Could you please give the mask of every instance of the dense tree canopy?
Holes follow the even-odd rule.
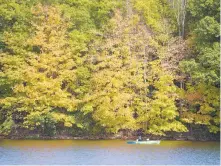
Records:
[[[168,131],[183,132],[188,132],[187,124],[198,124],[207,126],[210,132],[218,133],[220,121],[219,103],[220,79],[219,40],[220,36],[219,21],[219,0],[211,0],[127,0],[36,0],[30,1],[8,0],[0,0],[0,134],[8,134],[19,131],[32,131],[39,134],[52,136],[58,134],[89,134],[116,133],[122,130],[132,131],[141,130],[146,134],[165,135]]]

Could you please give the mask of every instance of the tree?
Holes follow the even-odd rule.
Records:
[[[106,39],[101,41],[103,44],[99,43],[96,47],[99,52],[97,52],[93,62],[94,67],[93,71],[91,91],[91,96],[88,97],[88,101],[87,105],[91,107],[92,116],[96,122],[105,128],[107,132],[111,132],[115,133],[122,129],[136,129],[135,121],[133,117],[133,113],[134,113],[132,105],[133,99],[135,96],[132,83],[133,75],[131,75],[132,70],[136,67],[136,62],[134,58],[130,53],[130,48],[127,43],[128,43],[128,35],[126,31],[126,23],[121,16],[120,12],[116,12],[115,17],[110,21],[110,25],[108,27],[112,26],[112,29],[108,29],[105,35],[107,35]]]
[[[0,100],[3,110],[10,110],[7,115],[12,117],[14,122],[18,122],[19,127],[26,127],[33,129],[40,127],[43,131],[48,124],[62,123],[67,127],[71,127],[75,122],[74,118],[70,113],[76,109],[78,101],[75,97],[69,90],[70,82],[74,82],[76,78],[74,56],[71,52],[67,36],[67,31],[68,25],[65,19],[60,16],[61,14],[59,10],[51,6],[43,6],[40,4],[33,9],[32,33],[28,40],[25,43],[29,49],[24,51],[18,52],[14,55],[3,53],[1,62],[4,64],[4,77],[5,77],[14,82],[12,95]],[[14,78],[11,74],[16,66],[17,74]],[[21,122],[20,120],[16,118],[21,118]],[[12,63],[16,61],[16,64]]]
[[[182,116],[185,122],[199,124],[203,124],[207,126],[211,132],[215,133],[219,131],[219,121],[220,117],[219,112],[218,103],[220,103],[219,94],[220,84],[219,86],[220,78],[220,73],[219,68],[220,60],[219,58],[220,50],[218,42],[220,37],[219,32],[219,14],[220,12],[219,3],[217,0],[207,1],[208,2],[203,1],[189,0],[188,3],[187,13],[188,21],[188,35],[191,36],[187,39],[190,44],[189,44],[192,49],[190,53],[192,55],[185,57],[187,58],[180,62],[180,68],[186,76],[186,92],[183,97],[186,102],[185,107],[185,111]]]

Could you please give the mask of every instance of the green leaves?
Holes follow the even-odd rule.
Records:
[[[11,132],[11,129],[14,124],[13,120],[12,120],[11,116],[8,116],[6,120],[1,124],[0,125],[0,133],[3,134],[7,135],[8,134]]]
[[[190,58],[187,57],[184,61],[180,62],[180,67],[182,71],[186,74],[186,78],[188,78],[186,82],[186,94],[184,100],[184,107],[186,111],[182,114],[181,119],[185,120],[188,123],[203,124],[207,126],[211,132],[215,133],[219,131],[219,124],[218,119],[220,119],[218,103],[220,103],[219,93],[220,89],[220,68],[219,70],[220,60],[219,58],[220,54],[220,48],[219,44],[220,32],[219,28],[220,22],[219,18],[220,13],[219,0],[209,0],[205,1],[201,0],[191,0],[188,1],[187,16],[190,19],[187,19],[187,36],[194,42],[189,45],[192,47],[191,54]]]
[[[214,17],[207,16],[203,18],[199,21],[199,23],[196,28],[195,31],[196,36],[197,34],[197,42],[201,43],[210,42],[218,41],[220,36],[220,26],[219,22],[216,21]]]

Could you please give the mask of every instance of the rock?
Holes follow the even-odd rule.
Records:
[[[197,140],[192,136],[187,136],[187,140],[191,140],[192,141]]]

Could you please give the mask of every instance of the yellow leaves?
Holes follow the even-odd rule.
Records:
[[[107,129],[107,130],[116,131],[121,128],[134,128],[135,122],[133,118],[133,111],[129,106],[130,102],[128,101],[131,99],[131,95],[126,93],[119,94],[119,91],[112,93],[111,92],[106,94],[105,96],[101,96],[99,100],[92,101],[99,105],[94,110],[93,115],[94,119],[100,123],[98,124],[105,125]]]
[[[23,84],[18,84],[14,86],[13,91],[16,93],[20,93],[25,92],[25,88]]]
[[[187,126],[184,126],[181,122],[175,121],[169,124],[170,125],[171,131],[182,132],[186,132],[189,130],[185,127]]]
[[[181,120],[187,123],[203,124],[208,125],[210,124],[211,116],[207,115],[198,114],[190,112],[183,112],[181,116]]]
[[[176,88],[176,92],[179,97],[179,98],[183,99],[185,97],[186,93],[186,91],[185,90],[180,88]]]
[[[58,122],[63,122],[65,127],[72,127],[73,125],[74,123],[75,125],[75,118],[73,116],[62,113],[60,113],[52,112],[51,114],[54,119]]]
[[[200,105],[199,113],[184,112],[182,116],[183,122],[209,125],[212,132],[218,129],[210,124],[219,124],[219,116],[216,112],[219,108],[219,88],[204,84],[193,85],[187,86],[187,92],[183,89],[177,90],[173,82],[175,78],[166,65],[170,67],[168,61],[170,52],[168,47],[171,32],[166,19],[162,18],[166,4],[162,5],[160,0],[135,0],[134,7],[145,16],[146,26],[138,14],[134,14],[126,20],[118,9],[108,25],[101,29],[102,33],[97,30],[91,30],[91,25],[81,28],[82,18],[88,25],[91,20],[80,16],[91,17],[87,11],[77,11],[69,11],[64,14],[54,6],[40,4],[32,9],[31,33],[16,33],[20,30],[18,26],[13,29],[17,32],[5,32],[3,42],[7,44],[7,49],[13,51],[13,55],[2,53],[0,59],[2,66],[1,76],[13,81],[13,93],[6,94],[14,96],[0,99],[0,109],[27,114],[24,125],[33,129],[37,126],[46,127],[45,123],[51,124],[54,129],[56,123],[62,124],[64,128],[76,126],[82,129],[87,121],[93,121],[99,126],[103,126],[107,131],[116,132],[120,129],[139,129],[144,123],[146,132],[155,134],[164,135],[166,131],[186,131],[185,127],[177,119],[178,113],[176,105],[177,93],[189,104],[196,103]],[[77,21],[68,23],[74,24],[70,29],[64,17],[69,12],[69,18]],[[109,29],[103,34],[105,28]],[[78,117],[79,111],[82,117]],[[63,8],[69,6],[64,4]],[[79,19],[74,17],[80,15]],[[153,34],[152,30],[158,33]],[[85,29],[90,30],[85,33]]]
[[[167,34],[161,34],[157,36],[156,39],[158,42],[163,44],[163,45],[167,44],[171,37]],[[164,50],[161,54],[165,53],[166,50]],[[163,55],[162,56],[163,58]]]
[[[40,122],[35,122],[37,123],[34,125],[39,126],[42,124]]]
[[[68,122],[65,121],[64,124],[65,127],[72,127],[72,123]]]
[[[165,135],[165,132],[168,131],[182,132],[186,132],[188,131],[186,127],[180,122],[176,121],[170,121],[170,122],[162,120],[158,121],[156,120],[155,119],[156,123],[151,122],[148,127],[148,129],[144,132],[149,133],[156,135]]]
[[[11,116],[7,117],[7,118],[4,122],[0,124],[0,133],[3,134],[9,134],[11,131],[12,126],[13,128],[14,122],[15,121],[13,121]]]
[[[88,103],[84,105],[82,109],[82,111],[84,114],[85,115],[92,112],[94,109],[92,104],[90,103]]]
[[[210,132],[215,133],[219,132],[220,131],[220,127],[212,125],[208,126]]]
[[[61,13],[59,9],[58,11],[58,8],[51,6],[45,5],[45,6],[40,3],[38,5],[34,6],[31,10],[33,15],[35,15],[40,20],[46,20],[47,18],[48,23],[54,25],[54,24],[56,25],[60,23],[61,21],[60,15]]]
[[[154,31],[158,32],[158,33],[162,31],[162,19],[164,10],[159,0],[147,0],[149,1],[143,0],[136,0],[134,4],[135,8],[139,11],[143,12],[143,14],[145,17],[147,25],[151,26],[151,27]]]
[[[214,124],[219,125],[220,121],[219,112],[219,94],[218,88],[217,88],[213,86],[200,83],[194,86],[190,84],[188,84],[187,89],[187,91],[184,97],[186,97],[183,99],[187,99],[188,104],[192,105],[193,106],[199,106],[199,110],[194,110],[198,112],[196,113],[188,112],[184,112],[182,116],[182,120],[188,123],[202,124],[207,125],[210,130],[210,126],[211,128],[211,132],[216,132],[217,127],[215,126],[213,127]]]
[[[26,42],[30,45],[35,45],[41,47],[43,46],[47,39],[46,38],[46,34],[42,33],[44,32],[39,31],[37,32],[36,33],[34,37],[35,38],[31,38]],[[43,31],[43,28],[42,29]]]
[[[220,123],[220,115],[217,115],[217,116],[213,118],[214,123],[217,125],[221,124]],[[220,114],[220,112],[217,113]]]
[[[63,121],[65,119],[66,115],[62,113],[58,113],[52,112],[52,117],[57,121]]]
[[[40,51],[42,52],[51,53],[57,56],[64,54],[64,52],[68,52],[63,50],[64,46],[68,45],[67,37],[66,35],[68,26],[64,18],[61,17],[61,13],[60,12],[57,8],[50,6],[43,6],[40,4],[33,8],[32,11],[34,15],[34,18],[32,22],[32,25],[35,29],[35,33],[32,38],[29,39],[27,43],[30,45],[39,47]],[[70,47],[68,50],[70,51]]]
[[[123,83],[122,81],[115,78],[112,78],[111,81],[112,85],[114,88],[118,88],[122,87]]]
[[[149,89],[152,94],[152,99],[149,101],[148,106],[149,111],[146,112],[147,116],[143,120],[148,122],[148,128],[146,132],[158,135],[165,135],[164,131],[175,131],[179,132],[187,130],[186,129],[184,125],[183,125],[175,119],[179,115],[177,111],[177,107],[175,105],[175,100],[177,97],[176,92],[176,88],[173,82],[173,76],[162,68],[161,68],[160,64],[160,60],[156,60],[152,62],[150,62],[151,68],[151,72],[153,72],[149,74],[149,78],[148,80],[150,85],[154,87],[154,90],[153,88]]]
[[[72,116],[67,116],[64,120],[64,125],[67,127],[72,127],[73,124],[75,124],[75,118]]]
[[[73,110],[71,109],[71,105],[70,102],[72,101],[65,99],[67,98],[62,98],[59,100],[60,99],[56,100],[56,104],[55,102],[54,105],[55,106],[62,108],[66,108],[70,110]]]
[[[130,22],[131,26],[135,26],[140,22],[140,18],[139,15],[136,14],[135,16],[134,14],[131,20],[131,24]]]
[[[200,106],[200,110],[199,113],[206,114],[208,114],[215,111],[215,109],[214,108],[209,106],[209,104],[205,103]]]
[[[0,98],[0,104],[2,108],[7,109],[14,105],[16,103],[17,99],[14,97],[7,97],[3,99]]]

